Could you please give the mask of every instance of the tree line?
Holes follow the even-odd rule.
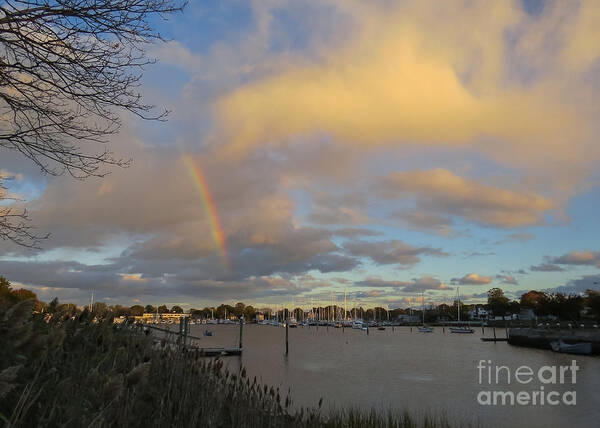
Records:
[[[443,320],[456,320],[460,310],[460,320],[469,319],[469,312],[478,307],[484,309],[494,316],[511,316],[529,308],[538,317],[553,317],[564,320],[576,320],[583,318],[600,319],[600,291],[588,289],[584,294],[567,294],[558,292],[554,293],[532,290],[522,295],[519,300],[510,300],[499,287],[488,290],[487,304],[462,304],[455,300],[451,306],[445,303],[425,307],[425,318],[427,322]],[[336,319],[344,316],[344,308],[337,305],[319,306],[308,310],[298,307],[291,309],[280,309],[275,311],[269,308],[259,308],[239,302],[234,305],[223,304],[212,307],[205,307],[201,309],[192,308],[187,312],[191,317],[200,319],[215,318],[221,319],[243,317],[247,320],[254,320],[260,314],[266,318],[276,318],[282,319],[292,316],[298,319],[304,319],[310,312],[318,319]],[[77,305],[70,303],[60,303],[56,298],[48,303],[40,301],[35,293],[26,289],[13,289],[10,282],[0,275],[0,305],[7,306],[23,300],[34,299],[36,311],[52,313],[61,312],[68,316],[74,316],[82,311]],[[168,306],[164,304],[158,306],[137,304],[132,306],[110,305],[103,302],[95,302],[92,309],[95,313],[104,316],[109,313],[116,317],[132,317],[150,313],[158,314],[175,313],[184,314],[185,310],[179,305]],[[361,318],[367,320],[394,320],[403,315],[423,316],[421,309],[405,308],[388,309],[381,307],[367,308],[361,307],[346,309],[345,318]]]

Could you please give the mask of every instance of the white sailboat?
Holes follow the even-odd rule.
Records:
[[[451,333],[455,333],[468,334],[474,333],[473,329],[467,326],[458,326],[456,327],[450,327],[450,329]],[[460,302],[459,287],[457,287],[457,318],[459,324],[460,322]]]
[[[424,295],[424,291],[422,294],[422,316],[423,314],[422,326],[418,327],[418,331],[424,333],[432,333],[434,329],[425,325],[425,318]]]

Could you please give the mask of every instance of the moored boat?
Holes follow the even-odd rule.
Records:
[[[551,347],[554,352],[574,354],[585,355],[589,355],[592,351],[592,344],[583,342],[582,343],[568,344],[561,340],[550,342]]]
[[[471,328],[466,326],[462,326],[460,327],[450,327],[450,332],[453,333],[471,334],[474,333],[474,329]]]

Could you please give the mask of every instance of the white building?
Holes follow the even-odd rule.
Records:
[[[489,314],[487,310],[481,306],[476,306],[476,307],[468,312],[468,315],[471,320],[483,320],[488,318]]]

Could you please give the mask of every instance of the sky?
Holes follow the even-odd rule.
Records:
[[[489,289],[500,286],[511,299],[531,289],[577,293],[600,288],[600,144],[600,2],[505,1],[491,2],[280,0],[191,0],[184,12],[153,23],[168,42],[148,46],[148,55],[159,60],[146,70],[140,90],[148,102],[170,111],[168,122],[149,122],[124,114],[122,131],[111,139],[110,150],[134,161],[129,168],[107,168],[108,176],[83,180],[43,175],[31,162],[12,152],[2,151],[0,172],[14,177],[8,182],[10,194],[20,197],[39,231],[52,233],[37,251],[0,241],[0,273],[17,286],[34,290],[40,299],[85,303],[91,298],[111,304],[176,304],[187,308],[239,302],[261,306],[341,303],[346,292],[349,306],[420,307],[422,294],[427,303],[452,302],[458,291],[466,303],[484,302]]]

